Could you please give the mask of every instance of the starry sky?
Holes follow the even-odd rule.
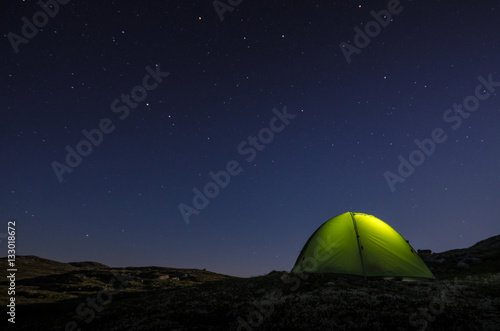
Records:
[[[293,1],[194,1],[102,1],[98,3],[62,0],[44,8],[35,1],[9,1],[0,12],[1,42],[0,192],[1,256],[6,256],[7,220],[17,219],[17,255],[35,255],[64,262],[93,260],[112,266],[157,266],[206,269],[236,276],[260,275],[275,270],[290,270],[307,239],[326,220],[348,211],[371,214],[387,222],[416,248],[437,251],[466,247],[500,232],[500,94],[500,4],[496,1]]]

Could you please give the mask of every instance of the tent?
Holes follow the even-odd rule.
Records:
[[[373,216],[361,213],[348,212],[337,216],[327,221],[318,228],[308,240],[298,257],[292,271],[294,273],[308,272],[313,273],[331,273],[369,277],[399,277],[436,279],[435,277],[408,242],[390,226],[381,220]]]

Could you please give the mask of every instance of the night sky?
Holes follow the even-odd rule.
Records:
[[[0,12],[1,18],[0,217],[5,234],[8,220],[17,219],[17,255],[35,255],[64,262],[93,260],[112,266],[158,266],[203,269],[239,276],[259,275],[275,270],[290,270],[307,239],[324,221],[347,211],[367,213],[386,221],[417,249],[445,250],[466,247],[500,232],[500,4],[496,1],[267,1],[220,0],[215,8],[212,1],[62,1],[44,9],[35,1],[9,1]],[[6,236],[2,234],[1,256],[6,256]]]

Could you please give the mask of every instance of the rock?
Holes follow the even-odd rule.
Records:
[[[180,279],[188,277],[189,276],[185,273],[181,272],[174,272],[169,274],[170,277],[174,277]]]
[[[446,261],[444,258],[438,258],[438,255],[436,254],[431,254],[431,255],[425,258],[424,260],[425,262],[438,263],[442,263]]]
[[[468,258],[463,261],[467,263],[469,264],[472,264],[481,263],[483,259],[475,257],[470,257],[472,258]]]
[[[458,268],[469,268],[469,264],[466,263],[462,261],[461,261],[455,266]]]
[[[283,281],[285,281],[289,279],[291,277],[286,273],[285,273],[279,278]]]

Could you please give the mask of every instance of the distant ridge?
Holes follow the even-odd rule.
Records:
[[[419,254],[433,272],[447,276],[456,276],[464,274],[474,274],[500,272],[500,234],[478,242],[469,248],[455,249],[437,253],[433,253],[428,250],[419,250]]]
[[[71,262],[67,264],[71,264],[69,265],[79,268],[87,268],[91,269],[96,268],[110,268],[110,267],[104,264],[96,262],[89,261],[86,261],[82,262]]]
[[[480,241],[468,248],[454,249],[438,253],[431,252],[430,250],[418,250],[419,255],[434,273],[442,274],[484,273],[500,271],[500,235],[496,235]],[[85,270],[112,269],[108,266],[98,262],[91,261],[73,262],[65,263],[39,257],[32,255],[20,255],[16,257],[16,265],[18,269],[17,279],[23,279],[44,276],[62,274],[74,271]],[[6,267],[7,263],[7,257],[0,258],[1,264]],[[198,270],[196,269],[177,269],[180,270]],[[173,268],[167,268],[165,269],[178,270]]]
[[[100,268],[110,268],[104,264],[93,262],[82,262],[64,263],[47,259],[32,255],[25,255],[27,256],[18,255],[16,258],[16,267],[18,271],[16,274],[16,278],[20,280],[23,279],[44,276],[60,274],[82,269],[94,268],[98,266]],[[7,257],[0,259],[2,266],[7,266]]]

